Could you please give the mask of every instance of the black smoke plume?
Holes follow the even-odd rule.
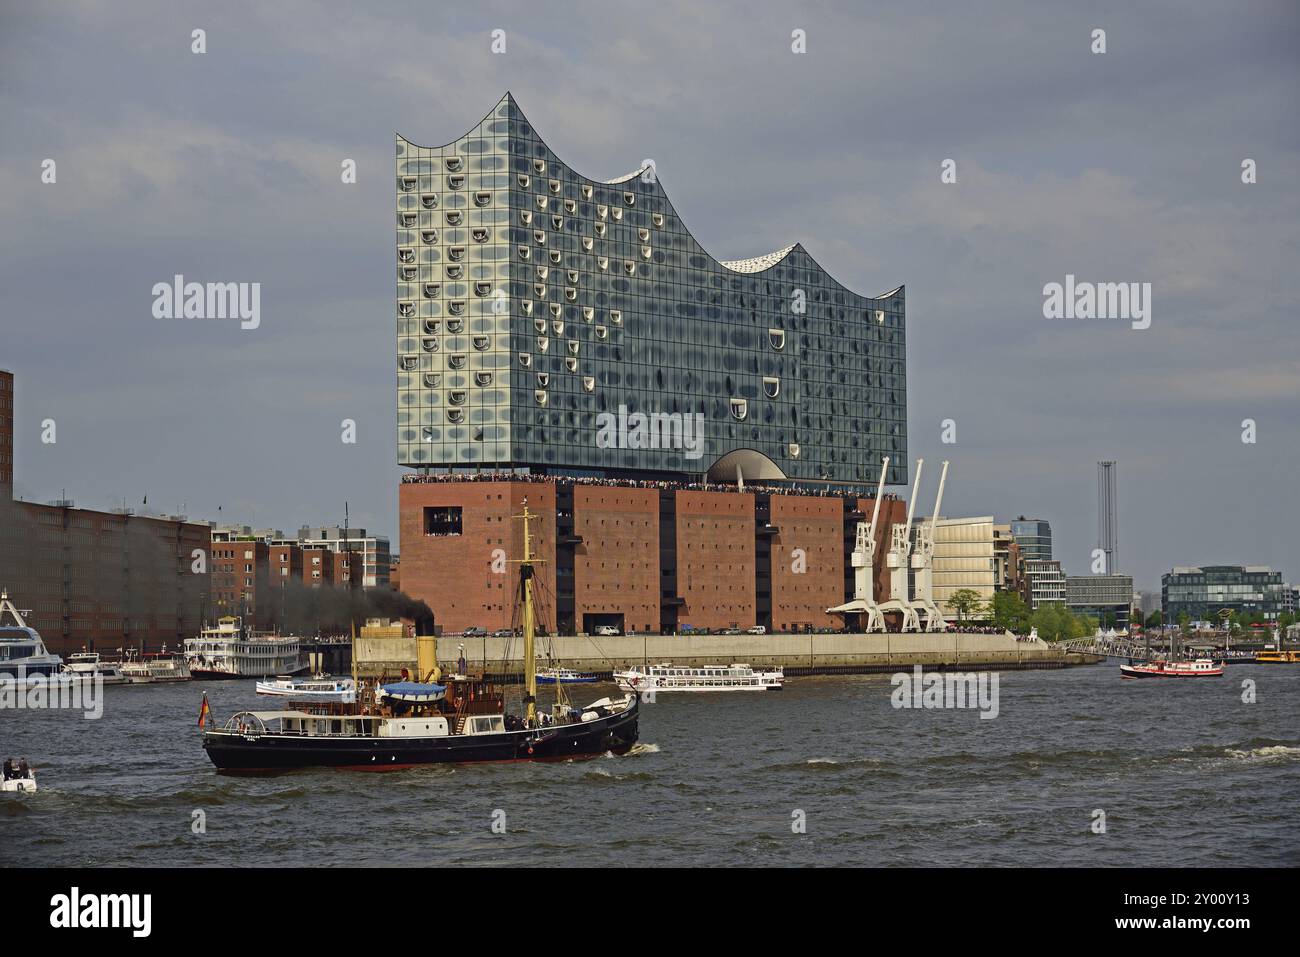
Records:
[[[414,621],[416,635],[434,635],[434,614],[426,603],[403,592],[380,588],[364,589],[324,585],[312,586],[299,581],[291,580],[273,585],[267,592],[271,624],[282,633],[303,637],[349,635],[354,624],[358,633],[368,618],[396,619],[402,618]]]

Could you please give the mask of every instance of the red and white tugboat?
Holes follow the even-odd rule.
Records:
[[[1201,657],[1194,659],[1187,659],[1180,656],[1180,641],[1176,632],[1170,637],[1169,658],[1150,658],[1150,634],[1147,635],[1145,658],[1136,662],[1132,659],[1126,664],[1119,665],[1122,678],[1194,678],[1223,676],[1223,662]]]
[[[1172,661],[1161,659],[1131,664],[1120,664],[1122,678],[1160,678],[1207,677],[1220,676],[1224,673],[1222,664],[1207,658],[1200,658],[1194,660]]]

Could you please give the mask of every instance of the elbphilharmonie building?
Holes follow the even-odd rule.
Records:
[[[798,243],[758,258],[719,262],[695,240],[648,165],[611,180],[589,180],[553,154],[508,93],[475,128],[444,146],[420,146],[398,135],[396,146],[396,290],[399,463],[423,470],[517,469],[553,474],[850,483],[876,479],[883,455],[891,456],[890,484],[906,482],[905,297],[901,286],[874,298],[854,293],[835,281]],[[798,180],[799,156],[791,155],[789,169]]]

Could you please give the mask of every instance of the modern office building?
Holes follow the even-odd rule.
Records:
[[[1021,516],[1009,523],[1011,533],[1018,546],[1024,569],[1024,595],[1031,609],[1037,609],[1043,604],[1064,604],[1066,600],[1066,584],[1060,561],[1053,559],[1052,532],[1049,521],[1038,519],[1029,519]]]
[[[969,518],[940,518],[936,524],[932,565],[932,591],[934,602],[947,618],[954,619],[957,613],[948,603],[953,593],[964,588],[976,592],[984,606],[990,602],[996,589],[996,572],[994,532],[994,521],[992,516]],[[974,614],[967,618],[981,618],[983,614]]]
[[[1067,596],[1066,579],[1059,561],[1051,560],[1025,560],[1024,590],[1022,594],[1031,610],[1035,610],[1045,604],[1065,604]]]
[[[876,297],[858,295],[831,278],[798,243],[759,258],[718,262],[691,236],[649,165],[607,182],[576,173],[548,148],[508,93],[471,132],[441,147],[424,147],[397,137],[396,217],[398,460],[416,468],[518,468],[539,472],[735,478],[849,482],[874,480],[883,455],[891,455],[891,484],[907,481],[904,291],[901,286]]]
[[[1051,561],[1053,557],[1052,534],[1050,522],[1039,519],[1029,519],[1022,516],[1009,523],[1011,534],[1018,545],[1022,557],[1027,561]]]
[[[1130,611],[1134,606],[1133,576],[1113,574],[1100,575],[1066,576],[1066,605],[1072,613],[1091,616],[1104,628],[1126,629],[1130,623]]]
[[[55,654],[66,654],[88,648],[114,653],[118,647],[156,651],[165,644],[175,648],[180,641],[197,633],[209,596],[209,572],[206,563],[196,563],[195,556],[207,551],[209,535],[208,525],[188,521],[185,516],[142,515],[126,508],[106,512],[80,508],[65,498],[42,504],[13,500],[14,376],[0,371],[0,584],[19,608],[31,610],[25,617]]]
[[[521,553],[520,513],[525,498],[539,520],[534,529],[544,626],[571,633],[608,625],[647,632],[763,626],[782,631],[843,627],[843,617],[826,612],[854,595],[853,553],[857,523],[869,518],[883,456],[890,456],[888,484],[907,482],[904,289],[864,297],[835,282],[798,243],[754,259],[718,261],[695,240],[668,199],[651,163],[610,181],[588,179],[554,155],[507,94],[471,132],[441,147],[422,147],[400,136],[396,145],[396,281],[398,462],[417,471],[404,478],[400,496],[403,588],[431,605],[442,628],[511,626],[514,580],[507,572]],[[892,495],[882,502],[874,583],[883,594],[889,530],[906,512]]]
[[[1261,614],[1268,620],[1276,619],[1283,609],[1283,585],[1281,573],[1266,566],[1202,566],[1198,567],[1176,567],[1162,577],[1162,616],[1165,622],[1175,624],[1184,613],[1193,621],[1217,621],[1224,610],[1235,612],[1239,615]]]

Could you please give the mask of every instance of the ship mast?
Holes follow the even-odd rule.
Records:
[[[537,688],[535,658],[535,628],[532,586],[533,573],[530,532],[531,514],[525,497],[523,503],[523,557],[521,565],[521,579],[523,594],[524,670],[525,682],[525,717],[529,728],[536,725],[536,698]]]

